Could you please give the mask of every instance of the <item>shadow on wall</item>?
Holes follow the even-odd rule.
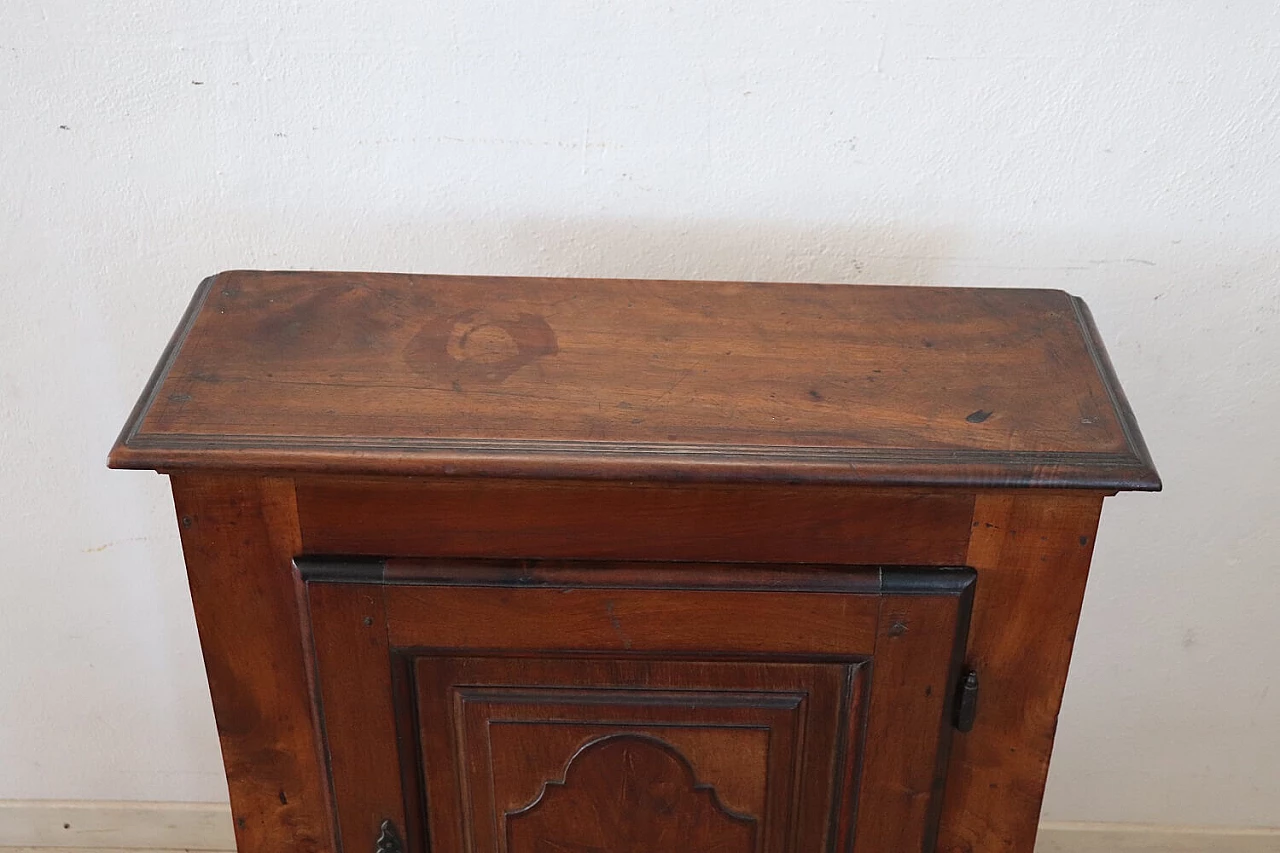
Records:
[[[864,283],[931,283],[950,247],[951,235],[883,226],[834,226],[790,227],[769,222],[715,222],[673,223],[668,221],[532,220],[519,220],[495,236],[504,249],[499,256],[505,263],[516,262],[519,269],[537,269],[539,274],[657,278]],[[490,240],[480,236],[482,246]]]
[[[503,222],[481,216],[415,223],[359,221],[349,230],[283,228],[280,220],[245,221],[228,218],[204,233],[221,237],[189,255],[213,256],[213,263],[185,274],[191,288],[208,273],[227,268],[312,269],[464,274],[865,283],[932,283],[954,247],[956,234],[887,225],[835,225],[789,226],[763,221],[689,221],[627,219],[523,218]],[[176,285],[173,268],[158,273]]]

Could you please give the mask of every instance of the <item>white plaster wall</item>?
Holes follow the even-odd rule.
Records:
[[[0,798],[219,800],[226,793],[165,481],[153,474],[106,471],[103,457],[198,280],[218,268],[253,267],[1063,287],[1089,300],[1166,481],[1166,494],[1120,496],[1108,504],[1061,725],[1046,818],[1250,825],[1280,824],[1280,284],[1280,13],[1272,0],[1130,0],[694,2],[559,0],[286,0],[3,0],[0,12]]]

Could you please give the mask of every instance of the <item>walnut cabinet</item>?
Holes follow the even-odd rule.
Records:
[[[111,455],[111,465],[169,474],[227,773],[240,853],[881,853],[1032,850],[1059,706],[1103,498],[1120,490],[1158,490],[1159,481],[1085,305],[1059,291],[233,271],[203,282]]]

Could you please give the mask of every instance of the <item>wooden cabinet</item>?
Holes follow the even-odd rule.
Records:
[[[242,853],[293,850],[335,853],[771,853],[1031,850],[1058,709],[1103,495],[1160,485],[1082,302],[1057,292],[872,287],[231,272],[206,280],[112,454],[112,464],[170,473]]]

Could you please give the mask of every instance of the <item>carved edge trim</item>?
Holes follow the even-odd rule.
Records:
[[[1132,453],[997,451],[974,449],[886,449],[807,446],[662,444],[539,440],[479,440],[444,438],[219,435],[215,434],[135,434],[114,449],[109,463],[115,468],[283,471],[299,473],[546,478],[552,476],[580,479],[719,482],[820,482],[846,485],[996,488],[1066,488],[1096,490],[1154,490],[1160,486],[1149,463]]]
[[[122,459],[136,439],[144,419],[151,408],[178,355],[218,278],[220,273],[205,278],[199,285],[161,355],[122,429],[110,454],[108,463],[110,467],[131,467],[127,461],[122,463]]]
[[[134,450],[163,449],[310,451],[340,450],[391,451],[413,453],[448,452],[471,455],[498,454],[527,455],[577,454],[687,458],[708,458],[726,461],[735,456],[789,461],[953,463],[977,463],[1008,460],[1052,464],[1090,465],[1139,463],[1143,460],[1130,447],[1127,452],[989,450],[978,448],[866,448],[817,445],[715,444],[644,442],[613,442],[547,439],[505,439],[453,437],[327,436],[281,434],[235,435],[216,433],[131,433],[128,446]]]
[[[1137,423],[1135,414],[1119,381],[1091,311],[1081,297],[1071,296],[1070,300],[1088,353],[1107,393],[1118,422],[1132,456],[1145,469],[1149,483],[1147,490],[1158,491],[1162,490],[1162,482]]]

